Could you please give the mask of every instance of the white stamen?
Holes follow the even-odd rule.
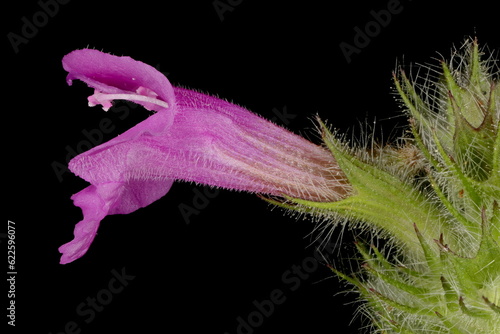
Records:
[[[169,105],[165,102],[155,98],[142,95],[128,94],[107,94],[99,93],[101,94],[97,94],[93,95],[95,96],[97,100],[101,100],[101,96],[107,100],[129,100],[145,102],[155,104],[161,107],[165,108],[169,108]]]

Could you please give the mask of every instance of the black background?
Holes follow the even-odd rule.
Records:
[[[148,116],[148,112],[140,108],[132,109],[128,118],[121,120],[118,114],[87,107],[86,98],[92,91],[80,82],[67,87],[60,59],[74,49],[89,47],[120,55],[127,55],[159,68],[173,84],[201,90],[233,101],[315,141],[314,127],[310,119],[315,113],[343,132],[351,131],[360,122],[377,120],[385,137],[400,130],[406,119],[400,116],[391,86],[391,73],[397,62],[404,64],[434,62],[431,58],[449,54],[453,45],[459,46],[467,36],[475,36],[495,50],[500,46],[497,9],[488,1],[472,1],[465,7],[454,1],[427,3],[420,1],[400,1],[402,9],[348,64],[338,45],[342,42],[353,44],[355,26],[362,28],[373,19],[369,11],[386,9],[389,1],[328,2],[324,1],[220,1],[233,4],[232,9],[219,16],[212,1],[71,1],[58,8],[16,52],[7,36],[11,33],[22,35],[23,17],[33,23],[33,15],[42,10],[38,1],[4,2],[4,60],[3,116],[7,156],[4,161],[7,186],[4,190],[6,219],[16,222],[16,330],[20,333],[61,333],[70,321],[77,323],[75,333],[169,332],[182,333],[237,333],[238,317],[246,318],[256,309],[252,302],[266,300],[274,289],[282,290],[286,298],[262,323],[252,329],[253,333],[356,333],[362,325],[359,316],[350,324],[354,314],[353,295],[338,294],[346,288],[322,265],[301,281],[295,292],[281,276],[314,254],[311,233],[315,222],[293,219],[251,194],[221,191],[187,224],[179,210],[179,204],[193,205],[194,189],[203,191],[204,187],[178,182],[162,200],[132,214],[107,217],[102,223],[97,237],[85,256],[71,264],[59,265],[58,247],[72,239],[73,226],[81,219],[81,210],[73,206],[70,196],[86,186],[86,182],[67,172],[59,180],[53,168],[54,161],[66,165],[67,146],[74,148],[86,138],[82,131],[96,129],[104,116],[110,118],[116,128],[102,139],[110,139]],[[102,292],[113,277],[112,269],[135,277],[88,323],[77,311],[77,306]],[[285,109],[293,118],[284,123],[275,115]],[[6,287],[0,294],[5,315],[8,300]],[[2,238],[3,260],[6,264],[5,238]],[[350,252],[349,242],[342,251]]]

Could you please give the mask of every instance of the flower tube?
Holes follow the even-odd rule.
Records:
[[[338,200],[350,194],[350,186],[332,155],[328,150],[286,130],[241,107],[220,99],[187,89],[172,87],[167,78],[151,66],[127,57],[118,57],[95,50],[85,49],[71,52],[63,58],[63,66],[68,73],[67,80],[70,85],[74,79],[83,81],[96,91],[88,98],[90,106],[102,105],[104,110],[110,109],[113,100],[129,100],[155,112],[145,120],[113,139],[77,156],[70,161],[69,169],[75,174],[92,184],[71,197],[76,205],[82,209],[84,217],[76,226],[73,240],[59,248],[62,264],[71,262],[85,254],[94,238],[101,220],[109,214],[126,214],[148,205],[166,194],[175,180],[194,182],[222,188],[281,197],[289,197],[318,202],[329,202]]]

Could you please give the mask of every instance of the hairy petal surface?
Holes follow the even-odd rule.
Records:
[[[69,71],[68,82],[74,79],[82,80],[97,91],[89,100],[91,105],[102,104],[105,110],[111,106],[111,101],[115,99],[125,99],[142,104],[146,108],[157,112],[124,133],[109,141],[77,156],[70,161],[69,167],[72,172],[89,182],[90,186],[72,197],[76,205],[82,208],[84,219],[75,227],[75,239],[59,249],[63,254],[61,263],[68,263],[80,257],[85,253],[92,242],[100,222],[107,214],[130,213],[153,202],[166,194],[175,180],[191,181],[229,189],[258,193],[275,196],[300,198],[313,201],[334,201],[347,195],[350,189],[344,175],[328,151],[240,107],[223,100],[182,88],[173,88],[163,75],[150,66],[126,57],[116,57],[93,50],[79,50],[71,53],[63,59],[64,67]]]

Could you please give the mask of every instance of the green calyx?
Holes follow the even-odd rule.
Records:
[[[366,149],[350,147],[329,130],[325,124],[319,121],[323,141],[334,157],[352,188],[350,195],[336,202],[314,202],[293,198],[270,202],[293,211],[309,214],[333,225],[348,221],[347,226],[371,232],[375,237],[386,238],[386,247],[380,249],[357,242],[361,265],[359,273],[344,273],[328,265],[338,277],[352,285],[364,303],[361,312],[371,320],[374,331],[385,333],[500,333],[500,136],[499,132],[500,112],[500,70],[491,59],[485,60],[476,40],[468,40],[449,62],[442,61],[438,68],[428,69],[431,74],[411,79],[402,69],[394,74],[394,85],[409,118],[409,135],[399,145]],[[437,78],[435,82],[428,82],[429,77]]]
[[[316,208],[316,214],[327,216],[334,212],[336,219],[345,219],[362,224],[364,223],[375,232],[392,237],[400,246],[405,247],[416,260],[423,255],[419,246],[419,242],[413,232],[413,223],[418,224],[427,235],[438,235],[443,232],[442,225],[447,222],[439,217],[439,211],[427,202],[426,198],[419,192],[412,188],[410,184],[373,164],[366,161],[349,150],[328,130],[324,124],[320,122],[324,141],[352,186],[353,192],[350,196],[339,201],[325,203],[321,202],[314,202],[297,199],[291,200],[302,208]],[[429,224],[430,220],[434,224]]]
[[[427,83],[421,94],[402,71],[400,79],[395,76],[395,86],[409,113],[412,133],[416,144],[429,163],[430,170],[427,176],[440,203],[446,206],[447,210],[459,224],[459,228],[464,228],[464,233],[479,234],[482,209],[486,207],[488,216],[492,216],[493,201],[500,199],[500,140],[499,131],[500,105],[500,86],[498,82],[498,67],[495,73],[490,73],[490,64],[481,61],[477,40],[472,40],[464,45],[465,55],[459,57],[455,68],[443,61],[441,81],[433,84],[437,87],[432,91],[426,91],[431,83]],[[494,227],[492,232],[496,238],[500,238],[498,227]]]

